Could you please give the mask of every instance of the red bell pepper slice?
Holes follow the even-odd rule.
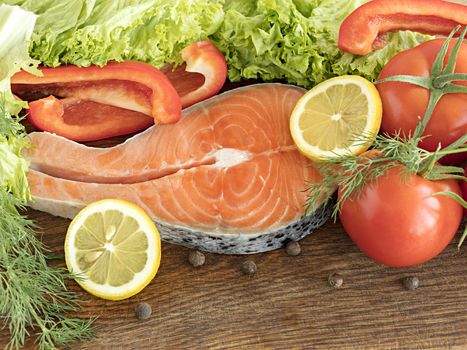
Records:
[[[66,66],[42,69],[43,77],[38,77],[25,72],[19,72],[12,79],[12,91],[27,100],[33,100],[29,105],[28,119],[39,129],[54,133],[76,141],[92,141],[141,131],[154,123],[169,123],[177,121],[180,117],[180,103],[186,107],[216,94],[224,84],[227,74],[227,67],[224,55],[209,41],[202,41],[190,45],[180,52],[185,63],[175,70],[168,64],[160,71],[149,65],[137,62],[110,63],[104,67],[93,66],[82,68],[74,66]]]
[[[120,63],[110,63],[103,67],[92,66],[88,67],[64,66],[53,68],[41,68],[43,76],[39,77],[23,71],[19,72],[12,77],[12,91],[21,98],[31,99],[40,98],[29,103],[28,119],[39,129],[54,133],[76,141],[90,141],[135,132],[146,128],[155,122],[160,124],[177,122],[181,115],[181,104],[179,95],[168,79],[163,73],[152,66],[144,63],[129,61]],[[61,100],[52,96],[60,96]]]
[[[188,46],[181,51],[181,55],[185,63],[174,70],[171,65],[166,65],[161,69],[167,76],[174,86],[181,98],[183,108],[187,107],[217,94],[224,84],[227,77],[227,64],[224,56],[216,46],[210,41],[199,41]]]
[[[29,110],[28,119],[38,129],[54,133],[69,139],[82,142],[99,140],[111,137],[123,135],[140,131],[154,124],[154,119],[142,113],[105,104],[99,104],[95,102],[87,100],[80,100],[72,97],[61,99],[57,99],[54,95],[29,103]]]
[[[467,6],[441,0],[374,0],[360,6],[347,17],[340,26],[338,40],[338,46],[340,50],[359,55],[363,55],[382,47],[386,44],[385,33],[403,30],[410,30],[426,34],[448,35],[457,25],[467,25]],[[456,34],[460,35],[461,29]]]

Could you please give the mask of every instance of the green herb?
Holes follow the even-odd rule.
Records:
[[[67,291],[64,280],[71,277],[64,269],[49,267],[45,247],[35,235],[33,223],[20,213],[30,196],[26,175],[28,164],[22,156],[23,149],[29,145],[24,128],[20,123],[21,119],[13,115],[24,105],[14,98],[10,89],[10,77],[21,68],[33,72],[38,62],[31,59],[28,54],[29,40],[33,30],[36,16],[18,7],[2,5],[0,11],[0,214],[0,330],[6,330],[9,334],[7,349],[17,349],[23,346],[26,338],[34,333],[39,349],[54,349],[58,347],[66,347],[71,341],[89,339],[94,335],[91,326],[92,320],[84,320],[66,316],[70,312],[79,311],[76,294]]]
[[[333,215],[335,219],[343,203],[349,199],[357,198],[365,186],[371,183],[376,183],[391,167],[400,166],[404,167],[403,181],[404,174],[417,174],[428,180],[454,179],[463,181],[467,181],[463,175],[465,171],[459,167],[438,165],[437,161],[446,155],[450,154],[467,152],[467,134],[443,149],[439,149],[433,152],[426,151],[418,146],[423,139],[422,135],[437,103],[444,94],[451,93],[467,92],[467,87],[453,84],[452,80],[467,80],[467,74],[454,74],[455,62],[460,46],[467,31],[466,27],[454,47],[445,67],[443,65],[449,43],[453,36],[459,29],[457,26],[445,41],[432,66],[431,77],[399,76],[392,77],[379,81],[401,81],[422,86],[430,90],[430,97],[425,116],[419,122],[412,135],[402,135],[398,133],[392,136],[387,134],[377,135],[372,145],[373,150],[359,156],[349,154],[341,157],[331,158],[317,164],[323,175],[321,184],[309,183],[308,191],[307,212],[311,210],[321,201],[324,195],[326,202],[331,200],[329,193],[333,192],[336,187],[340,188],[341,194],[334,208]],[[467,203],[457,194],[450,192],[439,192],[432,195],[445,195],[449,196],[465,207]],[[367,136],[361,137],[362,144],[373,138]],[[467,228],[460,239],[459,248],[467,234]]]
[[[30,335],[28,329],[37,336],[37,344],[40,349],[52,349],[65,346],[74,341],[91,339],[95,333],[91,327],[92,320],[80,319],[66,316],[67,313],[79,311],[76,294],[68,291],[64,282],[65,278],[71,278],[64,269],[50,267],[45,253],[46,249],[34,233],[34,224],[19,213],[18,208],[22,209],[22,202],[3,189],[0,193],[0,249],[0,319],[9,333],[10,337],[7,349],[17,349],[23,347],[25,338]]]

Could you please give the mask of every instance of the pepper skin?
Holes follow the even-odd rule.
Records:
[[[180,118],[180,110],[214,95],[222,88],[227,76],[227,66],[223,54],[209,41],[202,41],[191,44],[180,52],[185,63],[175,69],[169,64],[159,70],[145,63],[128,61],[121,63],[110,63],[103,67],[94,66],[81,68],[74,66],[66,66],[42,69],[43,76],[39,77],[22,71],[12,78],[12,91],[29,102],[28,120],[39,129],[57,134],[76,141],[91,141],[138,132],[154,124],[163,124],[175,122]]]
[[[393,32],[403,30],[409,30],[431,35],[447,35],[458,25],[467,25],[467,6],[441,0],[373,0],[357,8],[344,20],[339,29],[338,44],[339,49],[357,55],[365,55],[376,49],[384,47],[386,43],[385,36],[386,32]],[[461,29],[456,34],[460,35]]]
[[[223,86],[227,76],[227,64],[224,56],[212,42],[208,41],[199,41],[188,46],[181,51],[181,55],[186,63],[173,70],[171,65],[167,65],[161,69],[165,73],[176,89],[180,96],[183,108],[187,107],[217,94]]]

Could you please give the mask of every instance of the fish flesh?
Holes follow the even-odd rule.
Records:
[[[175,124],[155,126],[121,144],[108,148],[89,147],[49,133],[30,133],[33,146],[26,155],[30,162],[29,181],[32,197],[30,207],[56,215],[71,218],[84,206],[96,200],[107,198],[122,198],[140,205],[154,220],[163,240],[217,253],[238,254],[262,252],[280,247],[288,240],[298,240],[323,224],[329,216],[331,208],[317,204],[311,214],[304,215],[306,181],[318,182],[322,177],[309,161],[297,151],[289,131],[289,121],[292,110],[305,90],[288,85],[278,84],[259,84],[231,90],[185,109],[180,121]]]
[[[93,148],[69,140],[60,136],[44,132],[34,132],[29,135],[34,147],[28,150],[26,156],[30,162],[30,168],[58,177],[79,181],[106,183],[133,183],[162,177],[178,171],[215,162],[216,152],[221,149],[233,149],[253,154],[259,154],[287,149],[296,150],[289,129],[289,120],[290,114],[297,101],[304,93],[303,89],[283,85],[265,84],[248,86],[243,88],[232,90],[185,109],[182,118],[177,123],[150,128],[121,144],[110,148]]]

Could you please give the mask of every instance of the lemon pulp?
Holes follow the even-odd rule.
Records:
[[[92,203],[81,211],[75,218],[70,225],[65,243],[65,253],[67,265],[70,271],[83,277],[76,280],[83,288],[92,294],[107,299],[122,299],[127,298],[139,292],[152,280],[156,273],[160,262],[160,236],[153,222],[142,209],[131,203],[121,200],[109,199]]]
[[[364,78],[357,76],[342,76],[327,80],[308,91],[297,103],[292,113],[290,124],[291,133],[295,143],[301,152],[310,158],[318,160],[340,156],[346,154],[358,154],[367,150],[378,131],[381,123],[382,109],[381,100],[375,86]]]

